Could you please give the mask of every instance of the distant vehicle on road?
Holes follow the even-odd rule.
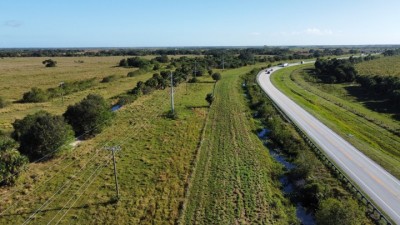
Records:
[[[282,63],[281,65],[282,67],[286,67],[290,64],[286,63]]]
[[[304,64],[304,61],[301,61],[301,64]]]

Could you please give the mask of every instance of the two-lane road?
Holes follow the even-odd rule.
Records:
[[[259,72],[257,78],[257,82],[265,92],[292,121],[308,135],[342,171],[360,187],[362,191],[368,195],[395,223],[400,225],[400,181],[366,156],[329,128],[274,87],[270,80],[270,75],[283,67],[273,67],[273,72],[269,75],[264,70]],[[293,67],[299,63],[288,65]]]

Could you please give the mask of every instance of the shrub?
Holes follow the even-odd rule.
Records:
[[[187,82],[190,83],[197,83],[198,81],[199,80],[195,77],[193,78],[192,78]]]
[[[115,75],[111,75],[104,77],[101,82],[101,83],[105,83],[112,82],[116,80],[117,80],[117,76]]]
[[[208,93],[206,96],[205,100],[209,103],[210,106],[215,99],[214,95],[212,93]]]
[[[361,220],[363,213],[359,208],[354,200],[348,201],[343,202],[333,198],[329,198],[321,202],[319,209],[316,213],[316,220],[317,224],[334,225],[338,224],[342,224],[355,225],[362,224]]]
[[[43,102],[47,101],[49,97],[47,93],[43,90],[39,88],[33,87],[30,91],[23,94],[23,97],[21,101],[27,103],[34,103]]]
[[[19,151],[18,151],[14,148],[10,148],[9,146],[5,147],[0,144],[0,185],[10,185],[14,184],[19,175],[24,169],[28,161],[27,157],[21,155]]]
[[[140,69],[139,70],[135,70],[135,71],[128,72],[127,77],[132,77],[146,73],[146,70]]]
[[[0,96],[0,108],[5,108],[3,107],[7,106],[8,103],[6,102],[4,98]]]
[[[28,157],[31,161],[37,159],[45,157],[47,159],[53,157],[65,143],[72,140],[74,135],[71,126],[66,123],[63,117],[52,115],[44,111],[40,111],[32,115],[27,116],[21,120],[17,120],[13,123],[14,131],[12,134],[13,138],[20,143],[19,151]]]
[[[46,59],[48,60],[45,60],[41,63],[43,64],[47,67],[55,67],[57,63],[57,62],[51,59]]]
[[[109,106],[102,96],[98,95],[90,94],[84,99],[75,105],[70,105],[67,110],[63,115],[67,122],[72,125],[72,126],[77,136],[83,135],[83,138],[88,138],[97,134],[101,132],[108,120],[112,117],[112,113]]]
[[[135,101],[139,96],[140,95],[130,95],[126,94],[121,96],[120,96],[117,103],[116,104],[121,106],[124,105],[129,104]]]
[[[221,79],[221,74],[219,73],[213,73],[212,75],[212,79],[217,82],[218,81]]]

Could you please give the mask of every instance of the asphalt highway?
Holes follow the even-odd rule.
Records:
[[[400,225],[400,181],[376,163],[370,159],[333,131],[274,87],[270,79],[270,74],[285,67],[272,67],[272,71],[268,75],[266,71],[270,69],[260,71],[257,77],[257,82],[265,92],[285,114],[313,140],[327,156],[330,159],[355,183],[356,183],[363,192],[368,195],[371,200],[392,219],[395,223]],[[301,63],[293,63],[288,66],[295,66]]]

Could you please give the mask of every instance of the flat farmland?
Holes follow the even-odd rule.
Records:
[[[0,96],[12,104],[0,109],[0,130],[10,131],[12,122],[16,119],[22,118],[28,114],[34,113],[40,110],[45,110],[51,113],[58,114],[62,114],[68,105],[74,104],[82,99],[90,93],[96,93],[108,98],[124,92],[133,88],[139,80],[143,81],[149,78],[152,74],[151,72],[133,77],[126,77],[127,73],[137,68],[128,68],[116,67],[120,59],[125,57],[120,56],[116,57],[56,57],[50,58],[57,61],[57,67],[47,68],[41,62],[49,58],[45,57],[7,58],[0,59]],[[71,82],[89,79],[95,78],[94,84],[91,88],[65,96],[63,103],[61,96],[52,99],[46,102],[40,103],[20,103],[14,102],[21,99],[23,94],[28,91],[33,87],[44,89],[57,87],[62,82]],[[119,78],[116,81],[108,83],[99,83],[103,78],[110,75],[115,75]]]

